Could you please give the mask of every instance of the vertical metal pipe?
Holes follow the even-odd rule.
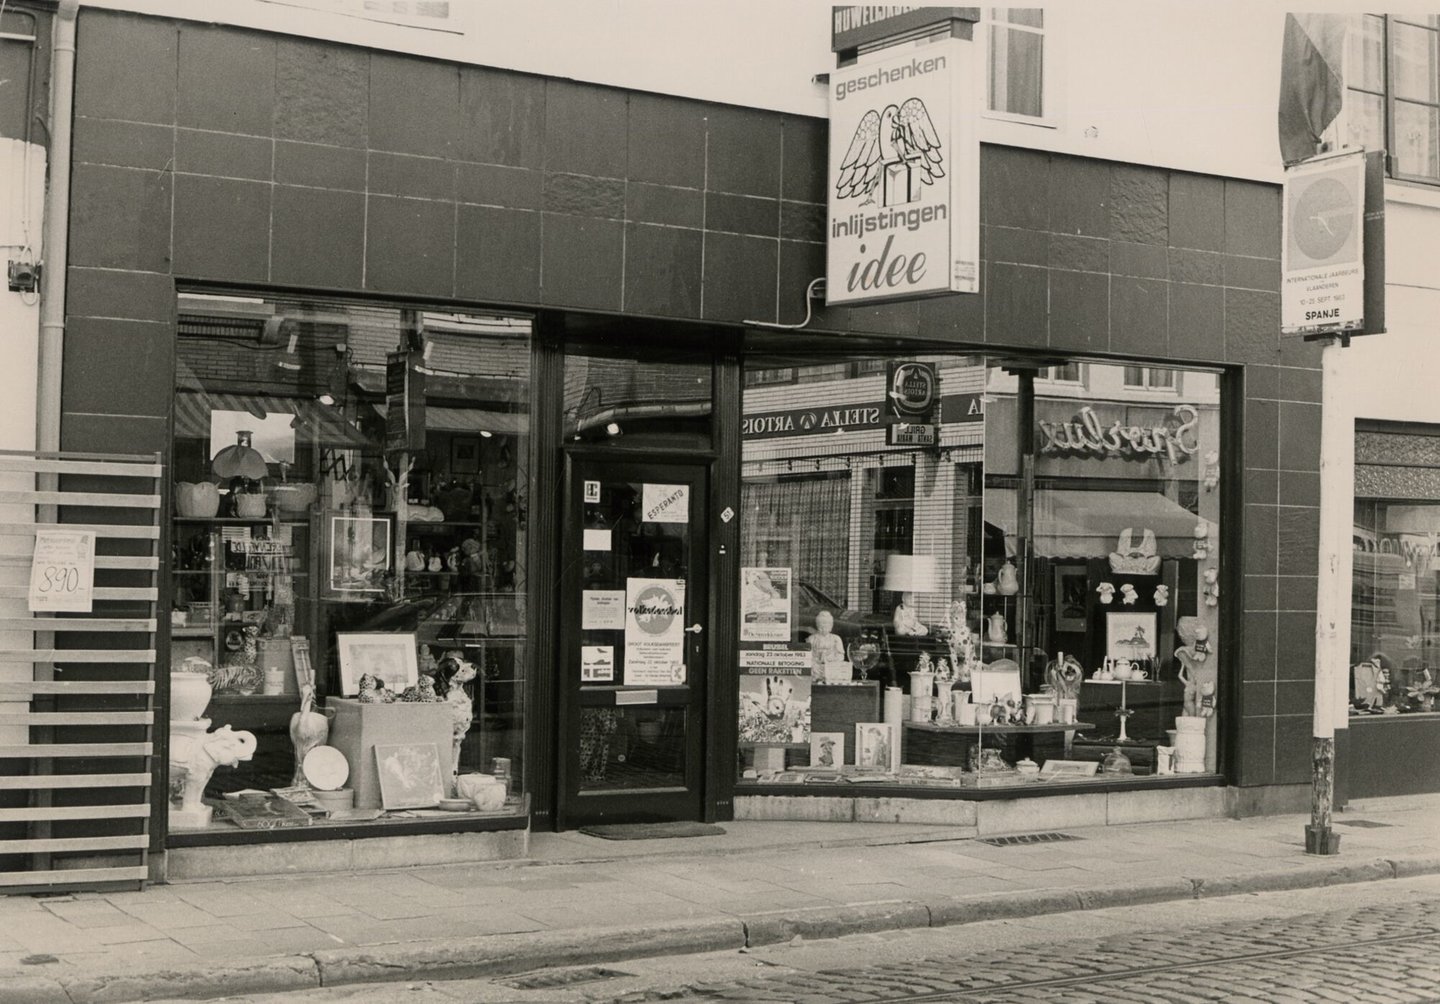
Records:
[[[56,15],[53,38],[48,195],[44,225],[43,268],[41,279],[40,338],[38,361],[37,422],[37,448],[44,453],[60,449],[61,388],[66,288],[75,54],[78,0],[62,0]],[[42,483],[41,488],[54,488]]]
[[[1031,594],[1033,583],[1033,552],[1035,452],[1035,370],[1029,367],[1018,369],[1017,420],[1018,467],[1020,478],[1017,499],[1017,566],[1019,585],[1016,607],[1016,627],[1017,661],[1020,665],[1023,685],[1034,687],[1030,677],[1030,662],[1034,639],[1030,622],[1032,605]]]

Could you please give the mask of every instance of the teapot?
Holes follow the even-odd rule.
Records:
[[[1132,664],[1129,659],[1115,659],[1111,667],[1114,679],[1119,680],[1129,680],[1133,678]]]
[[[1006,560],[999,570],[996,577],[996,592],[1002,595],[1015,595],[1019,590],[1018,575],[1017,570],[1012,562]]]
[[[996,611],[990,615],[988,621],[987,640],[995,644],[1003,644],[1007,642],[1008,630],[1005,618],[1002,612]]]

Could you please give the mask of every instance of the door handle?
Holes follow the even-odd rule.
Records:
[[[684,629],[688,633],[699,635],[703,630],[702,624],[697,623]]]

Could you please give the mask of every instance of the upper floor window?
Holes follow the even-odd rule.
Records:
[[[988,8],[986,13],[988,57],[987,109],[991,112],[1027,119],[1045,119],[1049,113],[1044,101],[1046,48],[1044,11],[1037,8]]]
[[[1389,153],[1388,173],[1394,178],[1440,184],[1440,16],[1431,14],[1379,15],[1356,15],[1348,33],[1344,135],[1346,142],[1373,150],[1384,149]]]
[[[1038,371],[1036,375],[1036,379],[1059,383],[1078,384],[1082,383],[1081,364],[1076,361],[1061,365],[1046,367]]]
[[[1174,390],[1176,386],[1176,374],[1174,370],[1154,367],[1125,366],[1123,379],[1124,387],[1157,390]]]

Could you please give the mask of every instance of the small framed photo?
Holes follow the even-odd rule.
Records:
[[[898,723],[871,722],[855,724],[855,766],[893,772],[898,769],[898,736],[899,728]]]
[[[373,748],[381,793],[383,809],[388,810],[434,807],[445,796],[438,747],[433,743],[409,743],[388,745],[377,744]]]
[[[356,696],[359,691],[359,681],[362,675],[372,675],[384,681],[386,688],[399,693],[418,682],[418,660],[415,633],[337,633],[337,642],[342,696]]]
[[[450,470],[452,474],[477,474],[480,469],[480,442],[478,438],[457,436],[451,439],[450,458]]]
[[[329,516],[325,542],[326,554],[324,588],[325,598],[350,598],[383,594],[387,577],[392,574],[394,561],[391,524],[389,517],[359,516],[333,514]]]
[[[1099,765],[1098,761],[1081,761],[1049,759],[1042,766],[1039,776],[1043,778],[1063,778],[1092,777],[1096,775]]]
[[[844,765],[845,739],[844,732],[812,732],[810,740],[810,767],[837,768]]]
[[[1086,607],[1089,594],[1087,568],[1082,564],[1067,564],[1054,566],[1054,598],[1056,631],[1083,633],[1086,629]]]
[[[1106,656],[1110,658],[1135,660],[1147,658],[1154,659],[1157,653],[1157,614],[1153,612],[1111,612],[1106,615]]]

